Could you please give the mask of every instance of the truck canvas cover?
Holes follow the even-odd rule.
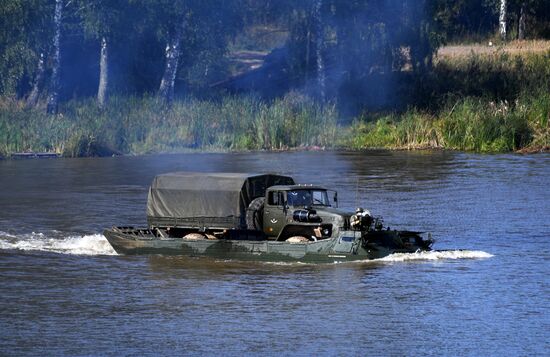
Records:
[[[149,190],[147,206],[147,217],[149,226],[174,227],[245,228],[246,214],[246,209],[253,199],[264,196],[267,188],[274,185],[292,185],[295,181],[290,177],[272,174],[215,173],[202,173],[176,172],[156,176]]]

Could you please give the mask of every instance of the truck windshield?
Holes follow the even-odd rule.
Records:
[[[293,190],[288,192],[287,197],[288,205],[293,206],[330,206],[327,193],[325,190],[313,190],[302,189],[298,190]]]

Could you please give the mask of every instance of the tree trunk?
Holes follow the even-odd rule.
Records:
[[[524,1],[521,5],[518,26],[518,39],[520,40],[524,40],[525,38],[525,29],[526,25],[525,12],[525,4]]]
[[[100,68],[99,83],[97,95],[97,99],[99,106],[103,108],[107,99],[108,91],[108,42],[104,36],[101,41],[100,62]]]
[[[507,30],[506,29],[506,25],[507,9],[506,0],[501,0],[500,3],[499,27],[499,32],[502,40],[505,41],[506,39],[506,34]]]
[[[26,103],[28,107],[33,107],[37,104],[40,92],[40,87],[43,81],[45,71],[44,60],[44,53],[41,52],[39,57],[37,69],[33,84],[32,89],[27,99]]]
[[[56,0],[55,8],[54,23],[55,29],[52,49],[53,47],[52,74],[50,88],[50,93],[47,105],[47,114],[56,114],[58,109],[60,77],[60,47],[61,25],[61,21],[63,5],[63,0]]]
[[[169,104],[173,100],[175,81],[180,55],[180,44],[185,24],[178,29],[173,37],[169,41],[165,50],[165,59],[166,57],[165,70],[160,85],[157,96]]]
[[[310,66],[311,46],[311,31],[310,24],[309,20],[307,24],[306,41],[306,47],[305,62],[306,60],[305,67],[305,83],[308,84],[309,80],[309,75],[311,70]]]
[[[324,102],[326,98],[326,89],[325,84],[326,80],[325,65],[323,56],[324,40],[324,25],[322,17],[322,0],[317,0],[315,7],[315,12],[314,14],[317,27],[316,42],[316,49],[317,71],[317,75],[319,92],[319,96],[322,102]]]

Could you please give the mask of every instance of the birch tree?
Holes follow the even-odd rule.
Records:
[[[181,48],[184,35],[187,25],[191,2],[183,0],[163,0],[159,2],[153,1],[148,5],[151,7],[151,12],[157,25],[157,30],[160,35],[161,40],[166,43],[164,54],[164,67],[157,93],[158,98],[168,103],[173,101],[175,84],[178,68],[180,64]]]
[[[499,22],[499,31],[501,39],[505,41],[507,36],[507,22],[506,24],[507,18],[507,4],[506,0],[500,0]]]
[[[42,51],[39,56],[37,68],[31,91],[26,101],[27,106],[32,107],[36,105],[38,101],[40,93],[41,86],[44,79],[45,69],[45,57]]]
[[[525,38],[526,18],[526,4],[525,2],[521,2],[520,9],[520,13],[518,23],[518,39],[520,40],[524,40]]]
[[[61,51],[60,47],[61,29],[61,24],[64,4],[63,0],[56,0],[55,4],[54,23],[54,35],[52,45],[52,72],[50,84],[50,91],[47,106],[47,114],[56,114],[58,110],[58,106],[60,85],[60,73]]]
[[[176,27],[174,33],[169,37],[165,52],[165,66],[163,75],[160,84],[157,96],[168,103],[173,100],[175,83],[176,76],[181,53],[180,46],[181,48],[182,35],[185,28],[186,20],[184,20],[182,16],[180,25]]]
[[[168,103],[173,101],[177,78],[183,78],[186,74],[188,78],[197,74],[190,73],[202,69],[202,79],[208,78],[210,65],[222,59],[230,36],[239,28],[240,21],[237,15],[239,0],[228,0],[224,1],[212,0],[162,0],[154,1],[150,0],[157,30],[160,35],[160,39],[166,43],[164,54],[164,66],[157,94],[158,98]],[[179,77],[178,73],[184,66],[188,71]]]
[[[127,0],[102,0],[91,2],[85,0],[81,0],[80,8],[86,34],[98,43],[99,53],[99,66],[97,96],[97,102],[100,107],[104,107],[111,91],[111,84],[109,67],[112,43],[123,38],[127,39],[131,37],[132,30],[129,24],[128,18],[134,18],[136,14],[132,12]]]
[[[100,59],[100,68],[98,89],[97,96],[97,100],[100,107],[104,107],[105,103],[107,99],[108,91],[109,79],[109,75],[108,44],[106,36],[103,36],[101,40]]]
[[[316,51],[317,73],[317,79],[319,91],[320,100],[324,102],[326,98],[326,76],[325,69],[324,52],[323,54],[325,40],[324,35],[323,6],[323,0],[316,0],[314,8],[314,15],[316,26]]]

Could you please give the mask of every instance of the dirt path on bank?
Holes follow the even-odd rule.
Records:
[[[505,53],[512,55],[520,55],[530,53],[542,53],[550,51],[550,40],[531,40],[529,41],[514,41],[504,44],[495,44],[488,42],[485,44],[457,45],[451,45],[443,47],[438,50],[437,55],[440,58],[445,58],[464,57],[472,54],[487,55]]]

